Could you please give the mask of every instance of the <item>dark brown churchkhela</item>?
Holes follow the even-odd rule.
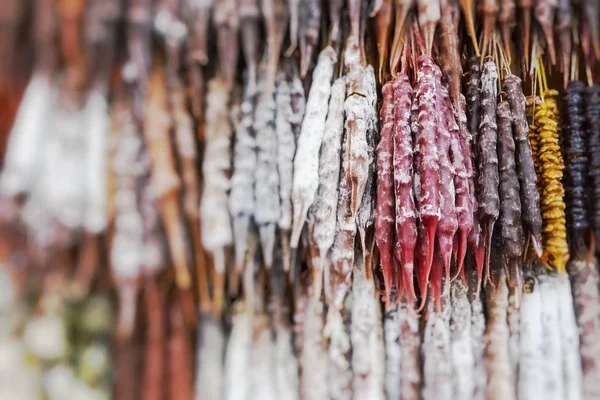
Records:
[[[490,47],[492,33],[496,24],[499,12],[500,5],[498,0],[482,0],[479,4],[482,17],[483,24],[482,41],[481,49],[482,55],[489,55],[493,52],[487,47]]]
[[[497,83],[498,77],[495,62],[486,60],[483,67],[481,82],[481,105],[482,109],[480,126],[479,151],[478,197],[479,216],[485,238],[486,254],[485,266],[487,279],[489,275],[490,246],[495,222],[499,215],[499,208],[500,204],[498,190],[499,180],[497,148],[497,132],[496,113]]]
[[[523,239],[521,220],[521,206],[519,194],[519,182],[517,176],[515,158],[515,145],[512,132],[510,107],[507,101],[501,101],[497,108],[498,130],[498,141],[497,150],[499,162],[499,171],[500,177],[499,194],[501,199],[500,216],[500,228],[503,250],[503,254],[509,265],[509,275],[511,280],[520,288],[520,260],[522,255]]]
[[[573,254],[575,255],[583,242],[584,236],[588,231],[590,227],[587,211],[587,202],[586,183],[588,172],[588,160],[586,152],[586,143],[584,105],[584,92],[586,88],[585,83],[578,81],[570,81],[563,95],[562,142],[564,151],[563,155],[565,162],[565,195],[567,226],[570,246]]]
[[[589,186],[591,186],[591,192],[592,212],[591,219],[593,223],[595,233],[596,241],[600,238],[600,86],[596,85],[587,89],[585,95],[585,111],[587,126],[587,149],[589,157]],[[600,254],[600,246],[596,246],[597,254]]]
[[[481,115],[481,96],[480,85],[481,75],[480,62],[478,57],[474,56],[469,61],[469,79],[466,89],[466,93],[468,128],[472,138],[473,148],[473,161],[477,166],[479,150],[478,148],[479,138],[479,126]]]
[[[517,76],[510,74],[505,76],[503,84],[503,88],[506,93],[507,99],[510,105],[513,123],[513,134],[516,150],[516,160],[521,194],[522,210],[525,227],[531,237],[531,242],[538,255],[541,256],[542,250],[542,240],[541,236],[542,220],[540,206],[540,196],[535,185],[537,181],[534,164],[531,145],[529,139],[529,126],[526,117],[526,103],[522,88],[521,81]]]

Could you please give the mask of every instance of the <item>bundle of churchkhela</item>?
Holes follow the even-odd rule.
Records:
[[[458,399],[600,398],[600,65],[600,3],[595,0],[126,0],[3,0],[0,5],[0,303],[0,398],[41,399]]]

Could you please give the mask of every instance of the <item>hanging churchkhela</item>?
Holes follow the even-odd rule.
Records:
[[[4,0],[0,6],[0,251],[0,326],[0,375],[9,377],[0,388],[0,398],[233,399],[370,399],[599,398],[600,272],[600,3],[596,0],[159,0],[30,0]]]

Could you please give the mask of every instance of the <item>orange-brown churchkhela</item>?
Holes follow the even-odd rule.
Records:
[[[516,23],[516,7],[515,0],[500,0],[500,8],[498,16],[498,20],[500,27],[501,34],[504,54],[510,59],[511,55],[511,46],[512,36]]]
[[[156,65],[151,73],[150,85],[146,102],[146,110],[144,124],[144,133],[148,149],[152,162],[152,175],[153,185],[160,202],[161,216],[164,223],[171,256],[175,268],[177,284],[182,288],[188,288],[191,283],[190,273],[188,268],[186,236],[179,204],[179,191],[181,184],[175,169],[170,136],[171,119],[168,113],[166,82],[163,69]]]
[[[385,64],[388,62],[390,29],[391,30],[393,26],[392,24],[393,16],[393,9],[392,0],[383,0],[381,9],[377,13],[375,17],[375,24],[377,35],[378,66],[378,74],[377,74],[379,81],[383,80]]]
[[[528,66],[529,64],[531,38],[532,22],[532,16],[533,0],[517,0],[517,6],[519,10],[520,24],[522,28],[524,35],[523,39],[524,49],[524,53],[525,65]]]
[[[481,49],[482,57],[486,55],[492,55],[491,44],[491,37],[497,22],[500,7],[499,0],[483,0],[479,3],[481,16],[483,23],[482,42]]]
[[[321,15],[321,0],[303,0],[300,15],[300,25],[302,28],[299,34],[300,48],[300,53],[301,57],[300,62],[300,75],[304,78],[308,72],[309,67],[314,53],[317,49],[320,31]]]
[[[459,28],[455,23],[457,17],[458,11],[452,0],[440,0],[441,13],[440,28],[438,32],[440,41],[439,48],[439,61],[441,69],[448,81],[450,95],[452,99],[454,106],[457,110],[461,109],[460,95],[462,74],[463,73],[460,56],[459,45]]]
[[[572,47],[573,47],[572,38],[573,11],[571,5],[571,0],[559,0],[556,18],[556,22],[554,26],[555,32],[558,42],[560,59],[561,63],[560,67],[564,78],[564,85],[566,88],[571,73],[570,69],[571,65]]]
[[[554,66],[556,62],[556,53],[554,41],[554,34],[553,30],[555,13],[558,6],[558,0],[536,0],[534,8],[534,14],[541,27],[546,40],[547,47],[551,62]]]

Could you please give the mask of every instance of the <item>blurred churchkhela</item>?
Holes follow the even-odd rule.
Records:
[[[0,395],[0,399],[179,399],[360,399],[600,399],[600,61],[600,1],[587,0],[1,0],[0,5]]]

